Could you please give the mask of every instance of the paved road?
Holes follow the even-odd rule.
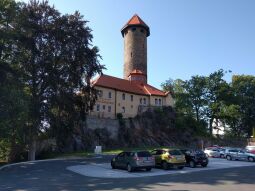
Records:
[[[35,163],[22,164],[4,169],[0,171],[0,190],[3,191],[11,190],[20,191],[37,191],[41,190],[54,191],[56,190],[61,191],[78,190],[80,191],[93,190],[97,191],[102,190],[159,190],[186,191],[231,191],[255,191],[255,166],[239,167],[195,172],[183,174],[169,174],[156,176],[133,178],[98,178],[85,176],[78,174],[66,169],[67,167],[95,163],[100,164],[110,160],[108,156],[101,159],[73,160],[54,161]]]

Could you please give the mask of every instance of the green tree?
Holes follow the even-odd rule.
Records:
[[[1,91],[1,96],[7,99],[7,94],[11,92],[13,96],[8,97],[14,105],[9,104],[3,105],[1,101],[1,111],[10,111],[10,120],[24,115],[26,120],[21,120],[25,124],[19,124],[15,123],[9,124],[13,127],[25,127],[26,136],[25,141],[28,144],[29,156],[30,161],[35,158],[36,142],[40,136],[48,132],[53,132],[53,136],[63,140],[66,136],[60,137],[60,133],[65,132],[64,135],[68,135],[72,133],[73,128],[79,127],[82,130],[84,126],[87,112],[94,104],[96,97],[96,91],[91,86],[90,81],[93,76],[101,72],[104,67],[99,62],[98,48],[92,46],[92,39],[91,30],[78,12],[68,15],[62,15],[53,7],[49,6],[47,1],[31,1],[27,4],[23,3],[17,4],[13,1],[5,1],[7,4],[1,4],[1,10],[5,11],[1,16],[1,42],[0,47],[1,59],[0,72],[1,84],[7,84],[4,82],[8,81],[10,85],[3,87],[5,91]],[[9,120],[5,120],[1,127],[5,126]],[[16,116],[14,112],[13,109],[18,112]]]
[[[214,120],[222,119],[220,118],[221,110],[230,97],[231,95],[229,90],[229,84],[223,79],[225,72],[225,71],[221,69],[217,71],[210,74],[206,79],[206,96],[205,94],[206,104],[205,106],[206,112],[205,116],[208,120],[209,127],[209,131],[212,135],[213,128],[213,124]]]
[[[231,88],[232,86],[234,94],[236,100],[236,104],[237,106],[238,104],[240,113],[239,112],[239,117],[238,117],[241,122],[241,124],[239,128],[241,128],[240,131],[243,136],[248,136],[252,134],[252,128],[255,127],[255,76],[247,75],[234,75],[232,78]]]

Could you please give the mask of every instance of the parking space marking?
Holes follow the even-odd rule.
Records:
[[[200,171],[204,171],[220,169],[231,168],[236,167],[255,166],[255,162],[251,163],[252,162],[240,161],[228,161],[225,159],[217,159],[213,158],[209,160],[209,162],[208,166],[204,168],[199,166],[197,168],[193,168],[185,167],[185,168],[181,170],[177,169],[163,170],[158,168],[153,168],[150,172],[144,171],[137,171],[130,173],[124,170],[116,169],[112,169],[110,163],[92,163],[84,165],[80,165],[70,166],[66,169],[81,175],[92,177],[103,178],[134,178],[141,177],[158,176],[162,175],[179,174],[190,173]]]

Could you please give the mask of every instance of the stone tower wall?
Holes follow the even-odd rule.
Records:
[[[135,26],[136,27],[131,27],[127,28],[124,34],[124,79],[128,80],[128,77],[131,72],[136,69],[142,71],[147,77],[147,32],[143,27],[139,27]]]

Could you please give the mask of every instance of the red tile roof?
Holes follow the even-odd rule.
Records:
[[[136,70],[134,70],[128,75],[130,76],[132,74],[147,75],[145,74],[140,70],[134,69]]]
[[[125,24],[125,26],[121,29],[122,35],[124,34],[124,30],[129,27],[132,26],[140,26],[144,27],[147,31],[148,32],[147,36],[151,35],[150,34],[149,26],[136,14]]]
[[[164,92],[148,84],[136,83],[132,83],[131,81],[122,79],[107,75],[102,75],[100,76],[92,82],[93,87],[94,86],[98,86],[107,88],[114,89],[121,91],[137,94],[144,95],[166,96],[170,93],[168,92]]]

